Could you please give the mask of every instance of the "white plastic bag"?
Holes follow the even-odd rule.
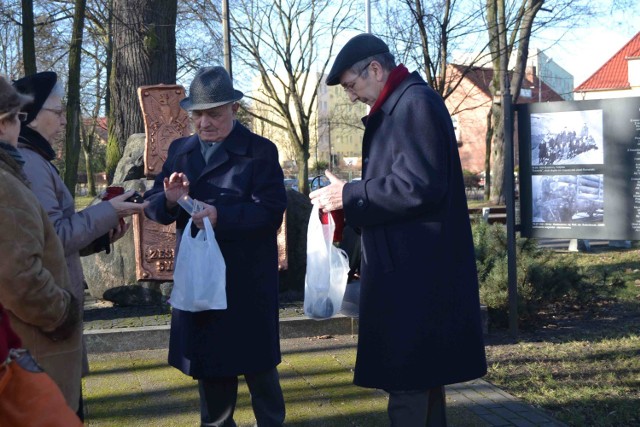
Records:
[[[217,243],[212,226],[209,219],[205,217],[204,221],[205,229],[198,232],[195,238],[191,236],[192,219],[189,220],[183,232],[174,271],[174,283],[169,302],[171,306],[181,310],[193,312],[208,310],[219,310],[227,308],[226,291],[226,268],[223,256]]]
[[[338,313],[341,307],[347,283],[349,268],[348,256],[343,250],[336,247],[332,243],[335,226],[332,216],[328,215],[328,224],[322,224],[319,217],[319,208],[314,204],[308,225],[307,240],[307,261],[305,281],[304,306],[304,312],[307,317],[320,320],[332,317]]]

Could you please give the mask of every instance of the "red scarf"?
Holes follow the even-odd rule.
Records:
[[[409,74],[408,69],[402,64],[400,64],[391,71],[387,80],[381,92],[376,101],[370,110],[369,117],[373,114],[378,111],[385,101],[401,83]]]

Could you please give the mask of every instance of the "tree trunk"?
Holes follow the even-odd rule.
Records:
[[[310,191],[308,175],[308,160],[310,156],[307,150],[300,149],[296,153],[296,160],[298,168],[297,176],[298,182],[298,191],[303,194],[308,195]]]
[[[97,193],[96,188],[94,173],[93,167],[90,156],[90,152],[83,149],[85,157],[85,164],[87,177],[87,181],[88,195],[94,197],[95,197]]]
[[[493,129],[492,148],[492,160],[491,195],[490,199],[492,203],[497,204],[504,203],[504,193],[503,189],[504,179],[504,133],[503,110],[500,106],[492,107],[492,121],[494,125]]]
[[[69,70],[67,104],[67,123],[65,137],[65,154],[64,181],[72,196],[75,196],[75,189],[77,181],[77,173],[80,149],[80,120],[81,116],[80,107],[80,86],[81,58],[86,0],[75,0],[75,6],[72,37],[69,55]]]
[[[95,123],[96,117],[92,118],[94,122],[91,128],[91,132],[87,131],[85,124],[81,124],[82,142],[82,146],[85,162],[85,169],[87,176],[88,195],[95,197],[97,193],[96,189],[93,166],[92,159],[92,152],[95,135]]]
[[[110,102],[111,98],[110,85],[112,68],[113,46],[113,32],[112,34],[113,27],[112,23],[113,19],[113,0],[108,0],[107,24],[106,29],[107,43],[105,56],[106,80],[106,87],[104,103],[105,103],[105,116],[110,117]]]
[[[34,23],[33,8],[33,0],[22,0],[22,34],[23,66],[25,74],[26,75],[36,74],[37,70],[35,47]]]
[[[112,66],[110,81],[110,98],[109,131],[107,157],[107,171],[110,181],[123,152],[129,135],[144,132],[144,122],[137,95],[137,88],[144,85],[163,84],[175,84],[177,68],[175,30],[177,11],[177,0],[113,0],[112,37],[113,35]]]
[[[485,159],[484,168],[485,172],[484,193],[484,200],[486,201],[490,200],[491,194],[491,160],[492,142],[494,130],[494,127],[492,119],[492,110],[491,108],[487,115],[487,132],[485,138]]]

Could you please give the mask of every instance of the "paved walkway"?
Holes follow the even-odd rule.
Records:
[[[196,382],[166,364],[170,313],[161,307],[114,308],[107,304],[88,297],[85,312],[91,374],[83,380],[88,426],[198,426],[198,396]],[[352,384],[356,350],[357,320],[341,317],[319,322],[305,319],[294,304],[281,310],[281,328],[283,360],[279,368],[287,409],[286,426],[343,427],[349,426],[376,427],[389,425],[386,415],[387,395],[381,391],[357,387]],[[453,427],[526,426],[565,426],[542,411],[520,401],[484,380],[477,380],[446,387],[449,425]],[[254,422],[247,387],[241,383],[238,406],[235,416],[239,426],[252,426]]]

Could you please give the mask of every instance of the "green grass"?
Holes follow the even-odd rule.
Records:
[[[534,331],[521,333],[515,341],[500,332],[489,336],[487,350],[490,369],[486,379],[511,394],[531,404],[545,409],[555,417],[571,426],[640,426],[640,272],[637,268],[640,253],[638,249],[623,250],[607,248],[595,249],[593,253],[558,253],[557,256],[572,258],[591,277],[609,286],[615,286],[615,298],[595,300],[585,307],[566,307],[561,312],[550,310],[541,326]]]
[[[596,278],[604,283],[610,285],[619,279],[625,284],[617,292],[617,297],[622,301],[640,301],[640,248],[625,249],[603,248],[594,247],[593,252],[589,253],[580,252],[578,253],[563,253],[558,255],[575,261],[577,265],[581,267],[587,276]]]
[[[167,350],[142,350],[108,355],[89,354],[91,373],[83,379],[83,390],[87,415],[87,425],[116,427],[121,426],[199,426],[199,403],[197,382],[167,364]],[[282,361],[278,368],[286,406],[286,425],[292,427],[388,427],[387,407],[388,401],[386,393],[379,390],[358,387],[353,384],[353,371],[356,353],[355,338],[343,336],[329,340],[328,347],[319,339],[298,340],[294,347],[283,350]],[[248,389],[241,376],[239,385],[238,402],[234,418],[239,427],[254,426],[254,420]],[[466,407],[452,404],[447,414],[450,425],[460,427],[487,427],[485,423]]]
[[[75,199],[75,205],[76,211],[79,211],[83,209],[87,206],[88,206],[90,202],[95,198],[91,196],[76,196]]]

